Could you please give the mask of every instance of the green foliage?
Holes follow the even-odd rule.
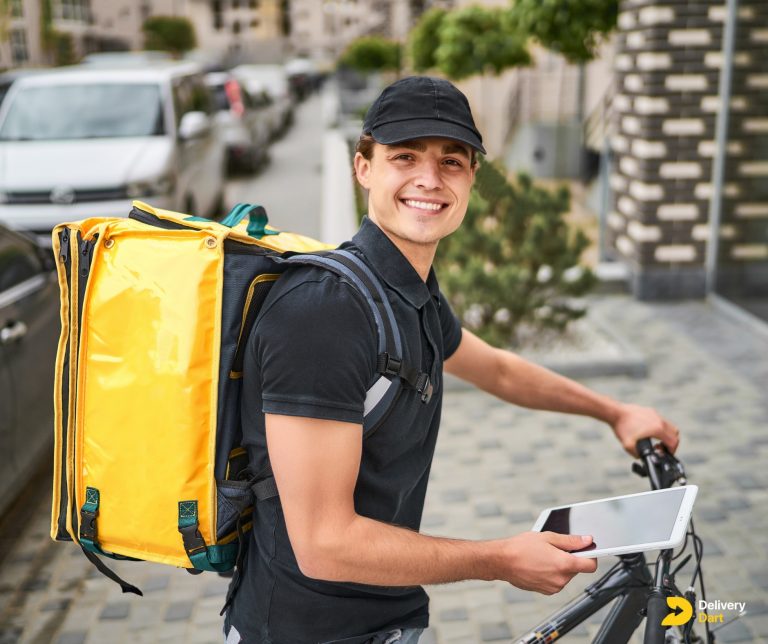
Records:
[[[141,28],[145,37],[144,49],[167,51],[177,55],[190,50],[196,46],[196,38],[193,24],[187,18],[170,16],[153,16],[146,19]]]
[[[444,9],[434,8],[424,13],[409,35],[409,52],[413,69],[419,73],[436,67],[435,52],[440,44],[439,29],[447,13]]]
[[[55,38],[54,33],[51,0],[40,0],[40,37],[43,48],[45,51],[50,52],[55,45]]]
[[[436,68],[455,81],[473,75],[491,72],[497,74],[509,67],[529,64],[530,60],[526,47],[527,39],[532,38],[547,48],[560,53],[570,62],[581,63],[592,59],[602,38],[616,28],[619,0],[514,0],[510,8],[488,8],[480,6],[471,6],[455,10],[432,9],[424,13],[409,35],[409,53],[414,71],[421,72]]]
[[[569,207],[570,197],[568,189],[550,190],[536,186],[527,175],[519,174],[515,185],[509,182],[501,169],[484,160],[478,168],[475,185],[464,222],[455,233],[440,242],[435,263],[442,289],[465,326],[493,344],[503,346],[519,344],[521,330],[544,331],[563,331],[570,321],[582,316],[584,311],[573,306],[568,299],[586,294],[596,281],[590,269],[579,266],[580,255],[589,243],[583,232],[571,230],[562,217]]]
[[[401,54],[402,46],[395,41],[376,36],[365,36],[352,41],[339,59],[339,64],[366,73],[391,70],[396,71],[400,69]]]
[[[6,42],[9,38],[9,28],[11,17],[11,13],[10,0],[0,0],[0,42]]]
[[[76,58],[73,38],[73,34],[54,30],[51,35],[52,41],[51,49],[53,53],[54,65],[59,66],[75,64]]]
[[[606,35],[616,27],[618,14],[618,0],[515,0],[511,14],[520,29],[548,48],[560,53],[571,62],[580,63],[591,60],[594,56],[601,37]]]
[[[520,33],[510,15],[510,10],[477,6],[470,6],[447,14],[441,21],[438,31],[440,43],[435,52],[434,57],[437,67],[450,78],[458,80],[474,75],[489,72],[498,74],[506,68],[530,63],[530,57],[525,47],[526,36]]]

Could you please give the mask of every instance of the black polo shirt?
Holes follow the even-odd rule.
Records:
[[[247,347],[242,408],[244,443],[255,472],[267,465],[264,412],[362,424],[365,393],[376,379],[377,331],[369,307],[354,286],[335,274],[317,267],[291,267],[273,287],[257,319]],[[426,283],[379,227],[366,217],[356,235],[341,247],[362,257],[380,279],[391,304],[403,339],[405,362],[433,374],[434,393],[425,405],[415,390],[405,388],[380,428],[363,439],[361,464],[354,494],[355,510],[361,515],[418,531],[440,421],[443,361],[455,351],[461,339],[461,326],[441,293],[432,270]],[[258,503],[242,580],[227,621],[236,628],[245,642],[292,644],[337,641],[358,644],[379,631],[428,626],[428,597],[421,587],[389,587],[321,581],[308,578],[300,572],[289,540],[279,497]]]

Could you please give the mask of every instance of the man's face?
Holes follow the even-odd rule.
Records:
[[[459,227],[465,215],[475,170],[471,163],[471,148],[467,145],[445,138],[421,138],[393,145],[375,144],[371,160],[367,160],[357,152],[354,163],[358,180],[369,192],[369,216],[390,236],[412,244],[433,245]]]

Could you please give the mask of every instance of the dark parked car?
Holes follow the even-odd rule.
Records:
[[[51,251],[42,249],[30,238],[0,225],[0,515],[4,512],[31,478],[52,454],[53,422],[53,388],[55,357],[60,326],[58,286],[56,282]]]

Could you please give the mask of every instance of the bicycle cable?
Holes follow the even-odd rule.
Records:
[[[712,644],[715,642],[709,623],[708,614],[706,606],[706,593],[703,574],[701,567],[701,561],[703,557],[704,548],[702,539],[696,534],[693,519],[691,519],[691,526],[693,538],[694,553],[696,554],[697,564],[691,586],[695,583],[696,577],[698,577],[701,590],[701,597],[704,603],[704,613],[707,617],[705,624],[705,630],[707,638],[707,644]]]

